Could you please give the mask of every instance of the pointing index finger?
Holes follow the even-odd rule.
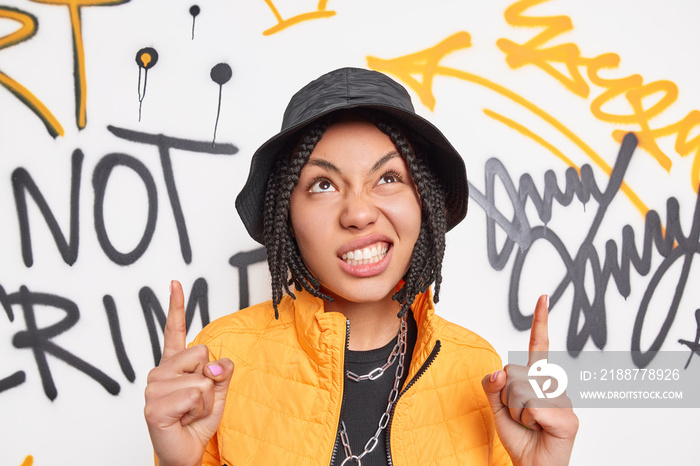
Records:
[[[181,284],[177,281],[173,280],[170,287],[170,297],[168,314],[164,331],[164,344],[161,362],[186,349],[186,324],[184,304],[184,295]]]
[[[548,331],[548,309],[549,299],[547,295],[541,295],[538,300],[533,316],[529,345],[529,356],[528,367],[537,361],[548,357],[549,344]]]

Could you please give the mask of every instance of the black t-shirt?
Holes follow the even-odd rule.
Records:
[[[378,379],[355,382],[346,377],[344,384],[344,403],[341,409],[341,419],[345,424],[353,455],[358,455],[362,453],[367,442],[376,433],[380,419],[386,410],[390,393],[393,388],[399,357]],[[363,375],[385,364],[397,341],[397,337],[382,348],[366,351],[346,351],[346,369],[359,375]],[[417,325],[412,313],[408,311],[407,320],[407,347],[404,362],[404,369],[400,387],[405,384],[417,335]],[[386,455],[386,444],[387,426],[378,437],[379,442],[372,452],[362,458],[362,466],[386,466],[388,462]],[[344,448],[338,435],[335,446],[336,450],[335,459],[330,466],[338,466],[345,458]]]

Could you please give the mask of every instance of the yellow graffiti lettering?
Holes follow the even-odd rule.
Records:
[[[587,97],[590,91],[589,86],[581,74],[578,68],[586,63],[585,59],[581,58],[579,49],[575,44],[569,43],[543,48],[546,43],[563,33],[573,29],[573,24],[570,18],[566,16],[540,17],[525,16],[524,12],[531,7],[549,0],[525,0],[516,3],[507,8],[504,15],[507,22],[513,26],[528,27],[542,27],[543,31],[524,44],[518,44],[507,39],[499,39],[496,44],[506,55],[506,61],[511,68],[515,69],[528,64],[537,66],[561,83],[572,92],[582,97]],[[559,71],[552,63],[564,64],[568,75]]]
[[[603,88],[603,92],[592,100],[590,107],[592,115],[602,121],[615,124],[633,125],[638,139],[638,147],[650,154],[662,168],[669,172],[674,161],[658,146],[657,138],[676,134],[676,152],[683,157],[695,152],[691,176],[691,185],[695,192],[699,192],[700,176],[700,143],[697,137],[689,140],[690,130],[696,127],[696,118],[694,111],[681,121],[662,128],[651,128],[649,121],[665,112],[678,98],[678,88],[672,81],[662,80],[644,84],[642,76],[636,74],[621,78],[607,79],[600,76],[601,69],[619,68],[620,57],[613,53],[607,53],[591,58],[582,57],[578,45],[570,43],[544,48],[545,43],[573,28],[572,20],[566,16],[533,17],[524,15],[526,10],[548,0],[522,0],[511,5],[505,12],[506,21],[513,26],[545,28],[525,44],[518,44],[506,39],[498,39],[497,44],[506,54],[506,61],[513,69],[528,64],[537,66],[561,83],[571,92],[583,98],[589,98],[590,88],[578,69],[585,67],[590,83]],[[614,113],[605,110],[614,99],[625,98],[630,110],[626,113]],[[627,131],[613,130],[612,137],[619,142]],[[565,65],[568,75],[562,73],[551,64]]]
[[[636,132],[639,142],[639,147],[644,149],[653,156],[666,171],[670,171],[673,162],[658,146],[656,139],[649,126],[649,120],[657,116],[667,109],[677,99],[678,93],[677,86],[672,82],[664,80],[643,85],[643,78],[639,75],[632,75],[624,78],[614,79],[603,79],[598,74],[599,68],[613,61],[601,57],[593,60],[589,72],[589,77],[593,83],[607,89],[592,101],[590,106],[592,114],[600,120],[616,124],[635,124],[640,128]],[[604,111],[603,106],[623,94],[631,108],[631,113],[625,114],[615,114]],[[650,108],[644,108],[644,100],[656,94],[662,95]],[[619,64],[619,57],[612,54],[607,54],[608,56],[613,55]]]
[[[87,86],[81,18],[80,13],[80,8],[87,6],[107,6],[120,4],[128,2],[130,0],[30,0],[34,2],[46,4],[67,6],[70,14],[73,42],[74,57],[75,57],[74,69],[76,96],[76,121],[78,128],[82,129],[86,126],[87,120],[86,112],[87,90]]]
[[[484,109],[483,111],[485,115],[500,122],[535,142],[546,149],[553,154],[567,165],[575,168],[580,175],[580,167],[577,165],[562,152],[557,148],[543,138],[527,128],[511,119],[508,118],[489,109]]]
[[[468,32],[463,31],[452,35],[435,46],[419,52],[392,59],[382,59],[375,57],[367,57],[368,66],[373,69],[395,75],[417,93],[422,103],[430,109],[434,111],[435,99],[432,89],[433,80],[440,60],[446,55],[454,51],[471,46],[471,37]],[[419,82],[414,76],[416,74],[420,75],[423,80]]]
[[[603,110],[603,106],[607,103],[633,89],[637,88],[643,84],[643,78],[639,75],[633,75],[622,78],[608,79],[600,76],[599,71],[603,69],[613,68],[617,68],[620,62],[620,58],[617,54],[607,53],[594,58],[590,62],[588,69],[588,77],[593,84],[607,89],[592,101],[590,108],[594,116],[601,120],[616,123],[630,123],[632,120],[619,115],[608,113]]]
[[[327,0],[320,0],[317,6],[317,10],[296,15],[290,18],[284,19],[274,4],[273,0],[264,0],[274,15],[278,22],[278,24],[264,31],[263,30],[263,35],[271,35],[291,26],[305,21],[322,18],[326,18],[334,16],[337,12],[326,10]]]
[[[696,134],[695,138],[690,135],[694,133],[700,133],[700,111],[694,110],[677,122],[661,128],[648,130],[648,138],[654,141],[663,137],[676,136],[674,149],[680,156],[686,157],[694,153],[694,157],[691,169],[691,185],[696,193],[700,192],[700,134]],[[614,138],[621,141],[624,135],[623,131],[617,130],[612,133]]]
[[[670,104],[676,101],[678,93],[676,85],[669,81],[656,81],[634,89],[630,90],[626,93],[626,97],[633,110],[633,114],[630,118],[639,125],[640,129],[637,133],[640,148],[644,149],[651,154],[666,171],[670,171],[672,164],[671,160],[659,147],[648,123],[651,118],[657,115],[670,106]],[[643,99],[658,93],[662,93],[661,98],[648,109],[645,109],[643,105]]]
[[[393,75],[402,80],[417,93],[424,104],[433,110],[435,99],[431,89],[434,77],[438,75],[452,77],[476,84],[497,93],[529,111],[547,123],[577,146],[599,167],[609,176],[612,172],[612,167],[586,143],[561,122],[531,102],[514,92],[494,82],[480,76],[461,70],[449,67],[440,66],[439,62],[447,53],[469,45],[469,33],[463,32],[449,37],[438,45],[419,52],[392,59],[381,59],[369,56],[367,62],[370,68]],[[569,165],[578,169],[574,163],[557,150],[552,150],[553,146],[520,125],[487,109],[487,116],[494,118],[537,142]],[[623,182],[620,189],[643,216],[650,210],[628,184]],[[421,76],[420,80],[414,76]]]
[[[684,157],[694,153],[694,157],[691,169],[691,183],[695,192],[700,194],[700,135],[697,135],[691,139],[690,137],[693,130],[700,130],[700,111],[694,109],[686,117],[675,124],[665,128],[658,129],[658,137],[665,136],[664,132],[669,130],[677,134],[675,149],[678,154]]]
[[[0,83],[17,97],[40,118],[46,127],[48,132],[54,137],[64,134],[64,130],[59,122],[49,110],[35,95],[22,85],[7,75],[0,71]],[[25,12],[7,7],[0,7],[0,18],[8,19],[21,23],[20,28],[13,32],[0,38],[0,50],[22,42],[30,38],[35,35],[37,28],[37,22],[35,17]]]

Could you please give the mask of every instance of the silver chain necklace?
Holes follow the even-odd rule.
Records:
[[[387,408],[381,417],[378,424],[378,428],[374,435],[367,441],[361,454],[355,456],[352,452],[344,421],[341,420],[341,428],[339,433],[346,457],[339,466],[349,465],[353,461],[359,466],[361,466],[361,459],[372,451],[373,451],[379,442],[379,437],[388,424],[390,419],[390,414],[392,407],[398,398],[400,381],[403,375],[404,367],[404,362],[407,346],[407,332],[406,317],[401,318],[401,324],[396,344],[386,363],[382,367],[374,369],[370,373],[359,376],[347,370],[347,377],[351,380],[358,382],[362,380],[374,380],[380,377],[389,366],[391,366],[398,356],[398,363],[396,368],[394,384],[389,396]]]
[[[401,335],[403,331],[403,325],[405,325],[405,319],[401,319],[402,326],[397,335],[397,342],[388,358],[386,363],[382,366],[374,369],[368,373],[363,375],[358,375],[355,373],[348,370],[346,373],[347,378],[355,382],[358,382],[366,380],[375,380],[382,376],[387,369],[392,365],[400,354],[401,350]]]

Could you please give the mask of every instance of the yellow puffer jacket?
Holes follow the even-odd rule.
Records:
[[[334,312],[324,313],[323,301],[305,292],[296,292],[296,301],[285,295],[279,307],[279,320],[275,319],[270,301],[234,313],[212,322],[197,337],[193,344],[207,344],[213,360],[228,356],[235,364],[224,416],[218,431],[208,444],[203,465],[329,465],[339,425],[343,387],[347,324],[344,315]],[[493,416],[482,389],[481,380],[487,374],[501,368],[500,358],[489,344],[477,335],[435,315],[431,297],[429,292],[417,298],[412,310],[419,327],[405,391],[398,399],[390,425],[390,457],[394,465],[509,465],[511,461],[496,435]]]

